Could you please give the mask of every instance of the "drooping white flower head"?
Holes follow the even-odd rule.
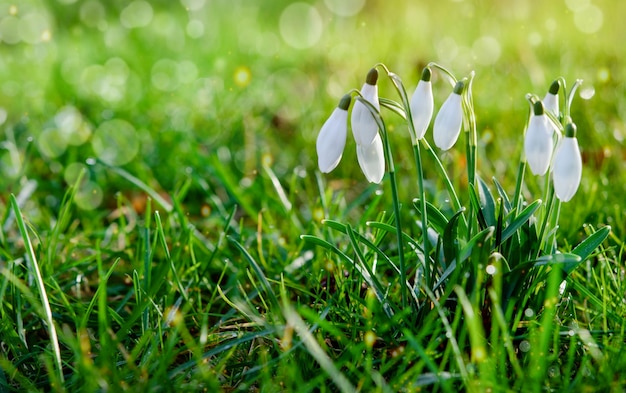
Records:
[[[343,152],[346,143],[347,131],[348,109],[351,101],[351,96],[347,94],[343,96],[338,105],[324,124],[321,129],[316,142],[316,148],[318,156],[318,166],[321,172],[327,173],[335,169],[342,157]]]
[[[369,182],[378,184],[381,182],[385,172],[385,162],[383,146],[381,137],[377,132],[372,143],[368,145],[357,144],[357,156],[359,164],[365,176]]]
[[[460,133],[463,118],[462,101],[462,94],[464,87],[464,81],[459,81],[455,86],[453,91],[446,100],[439,111],[435,119],[433,131],[434,141],[436,145],[443,150],[449,150],[456,142]]]
[[[356,100],[352,110],[351,119],[352,130],[355,141],[360,145],[371,145],[375,137],[378,133],[378,126],[373,116],[368,108],[361,102]],[[360,92],[363,98],[372,104],[378,110],[380,110],[377,82],[378,76],[378,71],[373,67],[368,73],[364,84]]]
[[[558,94],[560,87],[560,82],[556,79],[551,85],[543,100],[545,110],[551,113],[558,119],[559,117],[559,98]]]
[[[542,101],[536,101],[533,106],[533,113],[531,117],[526,131],[524,143],[524,149],[526,160],[533,174],[542,176],[546,173],[551,161],[553,148],[553,134],[554,130],[552,125],[545,114]]]
[[[431,69],[427,67],[423,70],[421,78],[410,100],[410,107],[414,128],[416,133],[414,142],[423,138],[432,118],[434,107],[434,103],[431,79]]]
[[[555,193],[558,198],[563,202],[571,200],[579,187],[582,175],[582,160],[576,136],[576,126],[572,123],[568,123],[565,128],[565,137],[560,141],[555,154],[552,169],[552,175]]]

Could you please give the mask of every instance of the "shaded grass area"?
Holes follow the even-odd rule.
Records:
[[[107,3],[97,19],[84,19],[84,4],[47,4],[31,1],[18,5],[17,18],[42,9],[52,36],[49,42],[1,44],[3,131],[1,195],[2,230],[0,294],[2,344],[0,386],[19,391],[55,390],[320,391],[513,390],[624,389],[624,268],[623,151],[624,77],[615,45],[623,25],[616,23],[621,5],[599,4],[605,18],[600,31],[586,35],[575,27],[575,12],[561,3],[513,10],[489,2],[404,5],[401,10],[373,3],[352,19],[334,16],[323,3],[314,4],[325,24],[319,43],[306,51],[286,46],[280,31],[280,14],[289,2],[276,2],[267,7],[241,2],[213,2],[196,11],[166,2],[152,2],[153,20],[144,28],[126,29],[119,23],[126,2]],[[367,278],[354,269],[359,250],[393,300],[402,284],[389,261],[321,220],[327,218],[350,227],[396,261],[398,251],[391,234],[366,222],[390,223],[391,201],[387,187],[366,186],[350,145],[340,168],[324,178],[315,171],[314,137],[342,93],[360,85],[367,69],[382,59],[405,78],[407,87],[417,81],[420,67],[434,59],[462,73],[476,69],[475,93],[479,128],[479,172],[485,180],[495,175],[506,190],[513,190],[528,106],[523,98],[529,90],[541,94],[555,76],[582,77],[594,93],[590,100],[577,99],[573,107],[585,161],[582,187],[572,202],[562,207],[558,244],[565,253],[607,223],[613,230],[608,240],[566,278],[567,285],[554,304],[543,300],[558,293],[562,277],[549,276],[530,308],[498,313],[497,307],[471,318],[476,293],[496,305],[500,294],[487,284],[472,292],[470,280],[461,280],[436,302],[422,293],[423,307],[388,315]],[[407,132],[399,120],[389,122],[397,165],[405,233],[419,239],[419,210],[409,203],[417,196]],[[467,196],[463,151],[442,155],[456,188]],[[482,36],[496,37],[502,51],[496,62],[482,63],[474,43]],[[443,210],[446,196],[433,168],[425,165],[429,202]],[[529,179],[523,194],[529,202],[542,192],[543,180]],[[301,240],[303,234],[323,239],[350,259]],[[128,134],[105,133],[110,120],[123,120]],[[205,33],[194,40],[189,33],[191,20],[201,21]],[[119,155],[98,148],[97,139],[120,146]],[[391,97],[392,86],[381,84],[381,93]],[[34,265],[41,270],[43,290],[39,287]],[[442,88],[436,101],[439,106],[447,94]],[[2,5],[2,17],[14,12]]]

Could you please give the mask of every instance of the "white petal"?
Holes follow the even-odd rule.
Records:
[[[356,100],[352,109],[351,120],[352,131],[357,144],[366,145],[371,145],[375,137],[378,133],[378,127],[369,109],[362,103],[358,100]],[[371,103],[377,110],[380,110],[378,98],[378,89],[377,85],[372,85],[365,83],[361,89],[361,93],[364,99]]]
[[[455,93],[451,93],[442,106],[437,115],[435,120],[433,132],[434,140],[435,144],[442,150],[448,150],[455,144],[459,136],[462,123],[462,114],[461,95]]]
[[[559,114],[559,106],[558,95],[550,94],[552,93],[548,92],[542,101],[544,106],[545,110],[551,112],[552,114],[558,118]]]
[[[555,154],[552,172],[554,187],[557,197],[563,202],[569,201],[575,194],[580,184],[582,173],[582,160],[577,140],[575,137],[566,137],[560,142]]]
[[[542,176],[546,173],[551,160],[553,147],[553,137],[552,139],[553,129],[544,113],[543,115],[532,115],[525,135],[524,148],[526,160],[533,174]]]
[[[434,102],[432,90],[432,82],[420,80],[410,100],[410,107],[414,126],[416,134],[415,136],[416,140],[422,139],[424,136],[432,118],[434,107]]]
[[[318,157],[318,166],[321,172],[326,173],[330,172],[337,166],[341,159],[346,142],[347,132],[347,125],[348,111],[340,108],[335,108],[331,115],[324,124],[321,129],[317,139],[316,146]]]
[[[375,183],[379,184],[381,182],[385,172],[385,160],[382,140],[379,134],[376,135],[373,141],[370,145],[365,146],[357,144],[357,156],[359,164],[364,174],[369,182]]]

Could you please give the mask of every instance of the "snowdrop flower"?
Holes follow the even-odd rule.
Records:
[[[356,100],[352,110],[351,119],[352,130],[354,138],[358,145],[362,145],[366,146],[372,144],[378,132],[378,126],[373,116],[368,108],[360,101]],[[378,80],[378,71],[373,67],[368,73],[364,84],[360,92],[363,98],[372,104],[378,110],[380,110],[378,95],[377,78]]]
[[[543,176],[547,171],[551,160],[553,147],[553,134],[554,130],[552,125],[545,114],[542,101],[536,101],[533,106],[533,114],[530,119],[526,132],[524,144],[524,150],[527,162],[533,174]]]
[[[357,144],[357,156],[359,164],[365,176],[369,182],[378,184],[381,182],[385,172],[385,160],[382,140],[379,134],[377,132],[372,143],[368,145]]]
[[[351,96],[346,93],[341,99],[338,105],[324,124],[321,129],[317,139],[316,146],[318,157],[318,166],[321,172],[327,173],[335,169],[342,157],[343,151],[346,143],[347,129],[348,110],[351,100]]]
[[[558,119],[559,117],[559,100],[558,93],[560,88],[560,84],[558,80],[555,80],[551,85],[543,100],[545,110],[551,113]]]
[[[582,173],[582,160],[576,136],[576,126],[572,123],[568,123],[565,128],[565,137],[560,141],[555,154],[552,169],[552,173],[554,188],[557,197],[563,202],[569,201],[575,194],[580,184]]]
[[[460,133],[463,118],[462,103],[462,99],[461,95],[464,88],[464,81],[459,81],[455,86],[453,91],[443,104],[436,117],[433,130],[435,144],[442,150],[448,150],[454,145]]]
[[[414,143],[423,138],[429,125],[433,115],[434,103],[431,80],[431,70],[427,67],[423,70],[421,78],[410,100],[410,108],[412,116],[413,124],[416,133]]]

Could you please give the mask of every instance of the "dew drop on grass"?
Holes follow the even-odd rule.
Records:
[[[527,308],[524,312],[525,316],[528,318],[532,318],[535,314],[534,310],[530,308]]]
[[[527,352],[530,350],[531,346],[529,341],[525,340],[523,340],[519,345],[519,349],[523,352]]]
[[[493,265],[487,265],[486,270],[487,274],[492,275],[494,275],[497,271],[496,267]]]

